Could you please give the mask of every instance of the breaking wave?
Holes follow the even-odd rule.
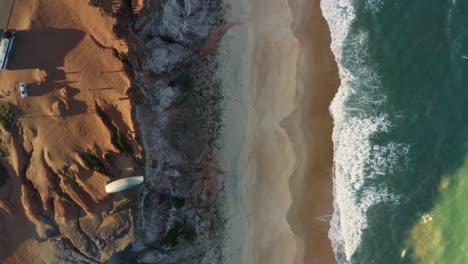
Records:
[[[334,166],[333,170],[334,194],[334,211],[329,234],[337,259],[341,262],[353,262],[352,258],[361,243],[361,235],[368,225],[366,215],[369,208],[380,203],[396,203],[399,197],[391,193],[381,184],[376,184],[375,178],[384,177],[392,174],[401,159],[405,157],[409,150],[407,145],[394,142],[379,144],[373,143],[372,138],[380,134],[389,132],[392,127],[387,114],[377,110],[386,100],[378,75],[374,68],[367,52],[367,32],[351,27],[355,18],[354,1],[344,0],[321,0],[321,8],[330,28],[332,39],[331,47],[338,65],[341,84],[335,97],[330,107],[330,111],[334,121],[334,126],[332,139],[334,143]],[[368,1],[368,8],[376,8],[372,12],[378,11],[383,1]]]

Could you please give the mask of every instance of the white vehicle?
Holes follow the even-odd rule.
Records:
[[[25,83],[20,83],[19,87],[21,96],[23,97],[27,97],[28,96],[27,91],[27,87]]]
[[[13,43],[16,33],[15,31],[9,31],[5,30],[2,36],[2,38],[0,44],[0,71],[6,69],[8,61],[8,58],[13,45]]]

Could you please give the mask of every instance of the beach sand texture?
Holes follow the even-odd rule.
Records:
[[[52,252],[35,241],[46,241],[48,229],[44,216],[48,216],[63,227],[68,222],[73,223],[73,219],[68,219],[67,202],[61,198],[65,192],[71,200],[71,208],[78,210],[81,219],[99,219],[112,222],[103,213],[112,208],[112,203],[125,197],[108,198],[103,186],[110,180],[108,176],[86,168],[78,156],[77,148],[88,149],[102,158],[103,153],[119,152],[111,142],[110,132],[95,113],[95,101],[106,101],[120,117],[121,122],[131,131],[135,130],[131,115],[131,104],[126,95],[130,83],[124,71],[122,62],[114,56],[113,48],[122,51],[126,50],[112,32],[115,20],[111,15],[104,15],[97,9],[90,6],[87,1],[64,0],[60,1],[38,0],[16,0],[8,27],[17,31],[14,47],[9,60],[8,71],[0,72],[0,85],[2,100],[11,102],[19,108],[16,124],[10,135],[2,132],[1,141],[10,151],[7,160],[10,176],[6,186],[0,190],[0,227],[2,235],[0,239],[0,257],[2,263],[27,263],[31,258],[51,263],[48,256]],[[119,177],[130,176],[134,170],[127,168],[132,162],[122,162],[122,168],[118,168],[112,173]],[[21,98],[17,87],[20,82],[27,82],[29,97]],[[132,240],[132,230],[124,236],[122,247]],[[61,228],[62,235],[71,239],[75,232],[68,233]],[[72,181],[66,174],[71,169],[76,173]]]
[[[335,263],[328,234],[329,225],[327,221],[332,213],[332,144],[331,139],[332,123],[328,108],[339,84],[336,66],[330,50],[330,38],[328,28],[321,14],[319,1],[291,0],[277,0],[273,1],[257,0],[250,3],[246,1],[231,3],[231,16],[240,17],[244,24],[241,28],[234,30],[225,47],[232,54],[227,56],[226,63],[231,71],[232,90],[226,91],[233,101],[227,106],[224,151],[220,158],[229,172],[227,182],[231,213],[231,237],[226,254],[231,263],[321,263]]]
[[[294,19],[293,29],[301,44],[301,52],[298,63],[298,69],[297,110],[285,122],[289,134],[297,154],[297,166],[290,183],[293,197],[289,220],[296,234],[304,239],[304,250],[303,263],[311,264],[334,263],[334,257],[328,237],[329,221],[333,212],[332,203],[332,184],[333,144],[331,138],[333,124],[328,109],[339,85],[338,70],[330,48],[330,34],[328,26],[321,13],[319,0],[310,1],[304,0],[290,0]]]

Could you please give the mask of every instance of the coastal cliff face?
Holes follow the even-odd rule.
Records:
[[[132,58],[138,67],[137,73],[143,73],[160,75],[174,73],[175,69],[193,60],[198,48],[205,42],[213,28],[219,21],[219,13],[220,1],[187,0],[183,1],[167,0],[169,1],[156,1],[156,3],[140,11],[140,16],[131,27],[133,37],[131,43],[136,56]]]
[[[132,95],[137,103],[137,116],[146,153],[146,180],[141,193],[140,214],[136,242],[124,251],[116,255],[112,260],[119,263],[221,263],[221,248],[223,244],[223,222],[219,202],[223,185],[222,173],[217,166],[215,156],[217,148],[216,144],[221,124],[221,91],[218,82],[214,76],[217,59],[213,50],[205,49],[209,40],[214,38],[209,33],[220,34],[215,28],[222,23],[221,1],[186,0],[182,1],[168,0],[148,3],[140,12],[134,21],[125,28],[129,37],[129,59],[134,77],[134,87]]]
[[[32,259],[48,263],[103,263],[111,259],[111,263],[221,263],[224,223],[219,203],[223,186],[223,174],[216,163],[217,140],[221,123],[221,92],[215,73],[217,61],[215,50],[217,42],[232,24],[222,22],[221,1],[198,0],[134,1],[101,0],[79,1],[17,0],[9,25],[17,30],[19,40],[10,64],[15,71],[1,72],[2,85],[16,88],[19,81],[27,81],[32,89],[30,97],[18,100],[16,89],[0,95],[19,110],[11,130],[1,128],[1,162],[10,175],[0,193],[0,230],[3,236],[0,240],[2,263],[26,263]],[[140,174],[144,172],[146,181],[141,188],[114,195],[104,193],[104,185],[114,179]],[[68,45],[66,51],[50,45],[56,43],[61,47]],[[36,46],[28,51],[27,44],[35,42]],[[19,12],[20,7],[29,7],[28,12]]]

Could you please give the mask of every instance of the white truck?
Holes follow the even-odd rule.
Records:
[[[13,44],[14,39],[16,35],[16,31],[11,31],[5,30],[2,36],[2,38],[0,44],[0,71],[5,70],[7,66],[9,54],[10,54]]]

